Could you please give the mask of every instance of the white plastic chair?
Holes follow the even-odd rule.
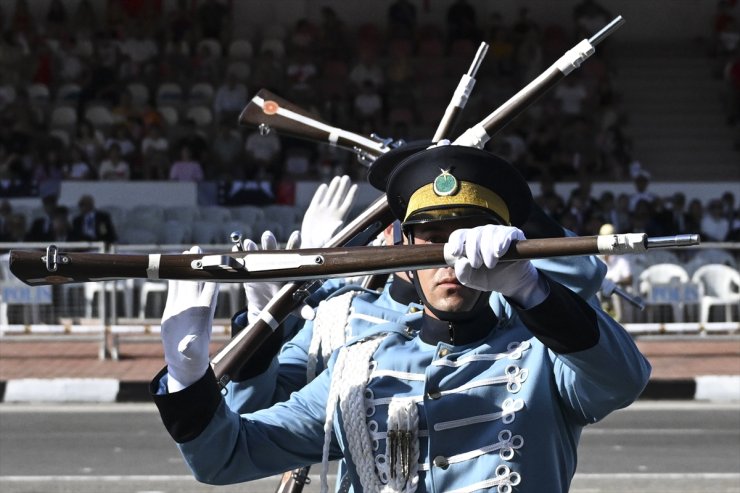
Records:
[[[68,83],[61,86],[57,91],[55,99],[57,103],[61,103],[72,104],[76,103],[79,99],[81,91],[80,85],[73,83]]]
[[[164,120],[168,126],[173,126],[178,124],[179,120],[179,114],[177,109],[171,106],[161,106],[157,110]]]
[[[235,60],[248,60],[252,58],[253,52],[253,48],[252,44],[249,40],[243,39],[237,39],[232,41],[228,49],[228,58]]]
[[[690,280],[687,272],[681,265],[669,263],[660,263],[647,266],[639,275],[638,280],[639,293],[644,299],[649,321],[653,321],[655,314],[655,309],[664,306],[669,306],[672,310],[674,322],[682,322],[685,303],[680,294],[682,285],[688,284]]]
[[[77,124],[77,114],[74,108],[67,106],[60,106],[53,109],[49,118],[49,123],[51,128],[64,128],[71,129]]]
[[[699,250],[689,261],[686,265],[687,272],[692,276],[701,266],[712,264],[723,264],[734,268],[738,267],[736,260],[730,252],[726,250],[712,248]]]
[[[213,121],[213,114],[209,107],[203,106],[196,106],[188,109],[186,115],[187,118],[193,120],[197,126],[201,127],[210,125]]]
[[[264,219],[264,212],[261,207],[252,205],[246,205],[244,206],[239,206],[231,208],[231,214],[233,219],[250,225],[256,224]]]
[[[155,318],[161,317],[168,289],[168,281],[162,280],[144,280],[139,287],[139,319],[146,319],[147,311],[150,305],[150,298],[154,298],[152,312]],[[149,295],[155,295],[153,297]]]
[[[157,89],[156,101],[158,106],[173,104],[182,104],[183,94],[182,88],[178,84],[169,82],[171,83],[161,83]]]
[[[205,220],[198,220],[193,222],[192,237],[192,242],[199,245],[216,244],[225,243],[227,239],[223,237],[222,224],[207,219]]]
[[[109,108],[101,105],[93,105],[85,109],[85,118],[91,122],[94,126],[106,128],[114,124],[114,118]]]
[[[699,268],[692,276],[692,281],[700,285],[700,321],[703,325],[709,322],[710,311],[713,306],[725,306],[724,315],[725,321],[740,321],[740,283],[740,272],[733,268],[723,264],[710,264]],[[733,315],[733,306],[737,310],[738,316]]]
[[[197,46],[197,50],[200,51],[204,47],[208,47],[210,53],[220,57],[222,54],[222,47],[220,42],[216,39],[210,38],[206,38],[198,42]]]
[[[110,281],[107,290],[109,293],[112,286],[112,298],[117,298],[119,292],[122,294],[124,304],[123,309],[123,315],[129,318],[133,316],[133,301],[134,279]],[[93,307],[97,304],[96,295],[100,296],[107,283],[101,282],[90,282],[84,284],[85,312],[85,318],[93,318]],[[111,304],[116,307],[114,311],[119,312],[116,302]],[[118,317],[118,312],[114,314]]]
[[[188,103],[191,105],[211,105],[215,91],[214,87],[212,84],[204,82],[200,82],[195,84],[190,88],[188,96]]]
[[[161,242],[165,244],[186,244],[191,242],[192,231],[191,224],[176,220],[169,220],[165,222],[160,239]]]
[[[47,85],[42,83],[37,83],[30,85],[27,89],[29,100],[32,104],[42,106],[47,106],[51,100],[50,93],[49,89]]]
[[[135,107],[143,107],[148,103],[149,99],[149,90],[147,86],[141,83],[128,83],[127,88],[132,97],[132,102]]]

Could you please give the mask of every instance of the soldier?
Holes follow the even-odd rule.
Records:
[[[413,281],[424,304],[423,316],[410,322],[379,324],[373,332],[348,343],[330,357],[328,368],[286,402],[242,417],[227,407],[208,363],[207,345],[216,287],[207,283],[175,283],[161,327],[167,367],[152,382],[151,389],[164,422],[197,479],[214,485],[252,480],[322,461],[325,480],[328,461],[344,457],[353,491],[470,491],[496,488],[501,491],[567,491],[575,469],[577,443],[583,427],[634,401],[644,388],[651,369],[625,330],[591,301],[587,302],[536,268],[530,260],[497,264],[513,240],[525,237],[519,228],[528,219],[532,200],[528,185],[510,164],[484,151],[459,146],[438,146],[394,162],[384,191],[409,243],[447,242],[446,250],[455,267],[414,271]]]

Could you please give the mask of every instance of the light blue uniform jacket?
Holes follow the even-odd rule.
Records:
[[[386,422],[390,397],[413,397],[419,411],[419,492],[509,491],[526,492],[566,492],[576,468],[576,448],[583,426],[597,421],[612,411],[630,404],[643,390],[651,369],[625,330],[591,302],[598,321],[599,339],[595,346],[574,353],[557,354],[545,347],[515,315],[501,320],[485,339],[468,345],[426,344],[412,333],[421,320],[405,325],[390,323],[377,327],[378,333],[386,334],[373,356],[373,368],[365,394],[365,420],[373,438],[375,463],[388,462],[385,452]],[[214,484],[225,484],[252,480],[321,461],[327,400],[336,357],[331,358],[328,369],[284,403],[240,417],[221,400],[204,429],[193,439],[178,445],[198,481]],[[356,475],[357,460],[346,450],[347,436],[342,417],[336,414],[331,432],[329,459],[345,457],[355,491],[364,491]]]
[[[309,347],[313,333],[313,321],[307,321],[294,338],[285,344],[266,372],[248,380],[228,383],[226,401],[232,410],[243,413],[259,410],[288,399],[291,393],[303,387],[307,382],[306,369],[309,357]],[[606,272],[606,265],[595,256],[582,256],[578,257],[542,259],[533,260],[533,264],[550,278],[569,288],[585,299],[595,295],[599,289]],[[410,321],[421,313],[409,311],[409,306],[395,300],[390,296],[389,282],[381,293],[364,291],[352,300],[353,311],[373,318],[402,323]],[[348,339],[362,336],[375,330],[378,323],[350,316],[347,327]],[[513,309],[499,293],[491,293],[491,307],[496,315],[510,317]],[[350,289],[360,289],[351,285],[328,291],[329,299]],[[325,368],[325,362],[319,359],[316,374]]]
[[[483,341],[461,347],[443,343],[430,345],[413,336],[421,320],[413,320],[405,324],[391,322],[363,328],[366,338],[372,332],[385,337],[373,356],[375,366],[367,387],[366,422],[373,435],[375,461],[383,464],[388,400],[392,395],[413,397],[419,408],[419,491],[505,491],[509,485],[516,491],[566,491],[576,467],[576,448],[582,427],[631,402],[642,392],[651,368],[622,327],[590,301],[597,316],[600,339],[594,347],[574,353],[557,354],[545,347],[523,324],[512,307],[496,293],[490,303],[501,320]],[[239,406],[262,410],[239,416],[223,400],[198,436],[178,445],[197,479],[218,485],[251,480],[321,461],[328,392],[335,358],[329,361],[329,368],[304,388],[290,395],[305,379],[305,353],[289,345],[267,372],[233,395],[247,395]],[[592,298],[603,278],[603,263],[590,257],[584,270],[583,258],[536,261],[551,263],[551,267],[537,265],[550,276],[575,290],[584,298]],[[329,459],[346,457],[355,492],[363,489],[356,476],[356,461],[346,449],[346,437],[341,416],[337,415],[332,426]],[[163,394],[167,376],[153,383]],[[290,399],[265,410],[273,402],[286,399]],[[299,339],[293,341],[296,348],[302,347]]]

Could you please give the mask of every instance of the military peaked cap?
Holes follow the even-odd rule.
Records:
[[[371,184],[384,186],[392,213],[405,225],[432,221],[485,215],[501,224],[520,226],[527,220],[533,201],[531,191],[524,177],[507,161],[486,151],[470,147],[451,145],[441,145],[428,148],[428,143],[403,146],[380,157],[373,163],[369,175],[375,177]]]

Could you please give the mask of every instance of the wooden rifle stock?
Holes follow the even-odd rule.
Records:
[[[383,142],[335,127],[324,122],[317,116],[310,113],[265,89],[261,89],[250,101],[240,115],[239,120],[240,125],[254,126],[266,131],[274,129],[283,134],[302,139],[326,143],[356,152],[370,161],[389,150],[389,142]]]

